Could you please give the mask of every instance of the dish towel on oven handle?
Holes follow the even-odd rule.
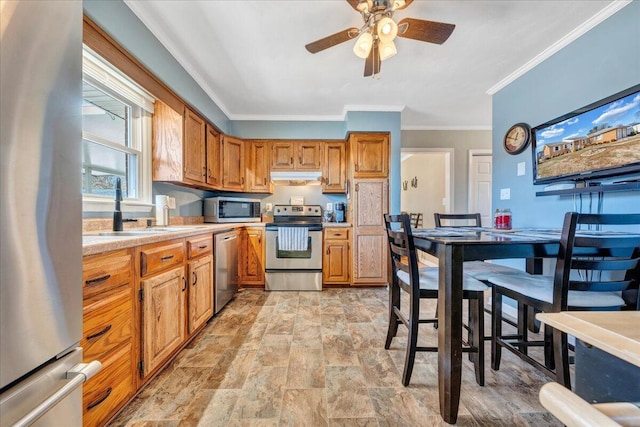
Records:
[[[278,250],[285,251],[308,251],[308,227],[278,227]]]

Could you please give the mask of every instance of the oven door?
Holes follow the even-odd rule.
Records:
[[[279,250],[278,243],[278,233],[277,226],[269,226],[266,231],[266,261],[265,266],[267,271],[272,270],[322,270],[322,233],[321,228],[309,227],[308,233],[309,243],[307,250],[303,251],[285,251]]]

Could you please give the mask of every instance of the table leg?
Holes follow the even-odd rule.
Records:
[[[462,247],[446,245],[438,252],[439,262],[439,293],[438,316],[439,325],[438,332],[438,376],[440,409],[441,415],[445,422],[452,424],[456,422],[457,418],[460,397],[461,381],[462,347],[462,300],[463,294],[462,287],[463,271],[462,267],[464,253]]]

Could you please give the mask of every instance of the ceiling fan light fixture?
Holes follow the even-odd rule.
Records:
[[[402,8],[405,6],[406,2],[405,0],[392,0],[392,3],[391,10],[394,11],[398,9]]]
[[[368,13],[373,7],[373,1],[371,0],[361,0],[356,7],[359,12],[364,13]]]
[[[394,56],[397,52],[397,50],[394,41],[389,41],[391,42],[380,42],[379,45],[379,52],[380,60],[383,61]]]
[[[373,37],[370,32],[363,32],[357,40],[354,46],[353,50],[356,55],[357,56],[363,59],[367,58],[371,50],[373,43]]]
[[[378,21],[377,26],[377,32],[379,39],[383,42],[392,42],[397,35],[398,31],[398,27],[394,20],[389,17],[384,17]]]

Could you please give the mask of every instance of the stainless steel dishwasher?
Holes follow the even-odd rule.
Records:
[[[215,268],[214,286],[215,296],[215,313],[219,312],[238,290],[238,231],[235,230],[214,234],[214,246]]]

